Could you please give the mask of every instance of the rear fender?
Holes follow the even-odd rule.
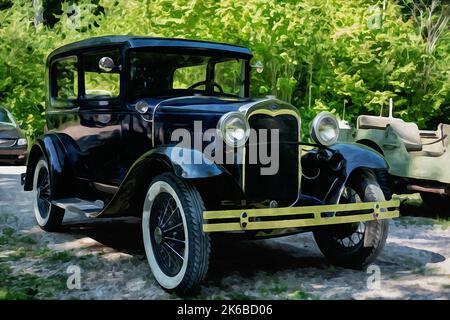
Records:
[[[49,167],[53,198],[62,198],[69,194],[70,194],[70,184],[65,184],[64,181],[70,181],[69,175],[71,175],[72,171],[69,165],[68,154],[68,148],[64,145],[64,141],[67,140],[63,135],[51,133],[52,134],[46,134],[36,139],[36,140],[32,147],[28,158],[24,186],[24,191],[31,191],[33,187],[33,183],[34,171],[37,163],[41,157],[45,158]]]

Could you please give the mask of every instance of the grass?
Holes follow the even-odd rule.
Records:
[[[252,300],[256,299],[256,297],[244,294],[245,293],[239,292],[233,292],[226,294],[226,298],[233,300]]]
[[[35,241],[31,236],[26,235],[18,234],[16,230],[10,227],[4,227],[1,234],[0,235],[0,246],[7,245],[15,245],[18,243],[29,245],[32,245],[37,243],[36,239]]]
[[[55,291],[67,289],[66,284],[66,277],[62,276],[40,277],[36,275],[23,272],[14,275],[11,269],[5,262],[0,262],[0,300],[23,300],[49,298],[53,298]]]
[[[429,267],[425,266],[421,266],[417,268],[416,268],[411,272],[414,274],[416,274],[424,276],[430,276],[438,273],[438,269],[436,268]]]
[[[288,299],[297,300],[309,300],[318,299],[318,297],[316,297],[313,295],[308,293],[301,290],[296,290],[296,291],[289,293],[287,296]]]
[[[441,218],[437,218],[436,220],[436,224],[440,225],[443,231],[444,230],[445,230],[450,227],[450,219]]]
[[[46,265],[46,268],[50,268],[54,265],[71,261],[75,258],[71,251],[55,251],[45,247],[36,247],[37,241],[31,236],[19,233],[13,228],[7,226],[0,229],[0,253],[3,253],[0,257],[0,300],[16,300],[39,299],[47,299],[55,297],[55,293],[61,290],[67,290],[66,281],[68,276],[64,273],[51,275],[47,277],[38,275],[34,271],[40,271],[42,265]],[[20,271],[11,268],[11,262],[18,261],[28,259],[31,265],[30,272]]]
[[[259,289],[261,296],[265,297],[269,297],[272,295],[281,295],[285,293],[288,289],[289,288],[285,285],[275,285],[275,286],[268,288],[263,288]]]
[[[395,219],[394,221],[400,225],[406,227],[409,225],[431,225],[440,225],[443,231],[450,227],[450,212],[443,212],[441,211],[437,213],[435,209],[432,209],[426,206],[422,201],[419,194],[412,194],[410,195],[401,195],[397,196],[401,201],[400,211],[401,213],[401,219]]]

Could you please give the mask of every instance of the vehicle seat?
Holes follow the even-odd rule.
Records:
[[[399,137],[402,141],[406,147],[407,151],[422,151],[422,146],[419,128],[415,123],[409,122],[405,122],[401,119],[389,117],[370,116],[364,115],[360,115],[357,120],[357,129],[386,129],[387,125],[389,125]]]
[[[403,120],[395,118],[394,118],[375,116],[362,115],[357,118],[357,128],[360,129],[385,129],[387,125],[392,123],[395,122],[403,122]]]
[[[443,124],[440,124],[436,131],[430,130],[420,130],[420,133],[422,145],[422,151],[418,152],[413,152],[412,154],[416,155],[432,157],[437,157],[441,156],[445,153],[446,145],[446,140],[448,139],[444,139],[444,134]]]
[[[419,128],[415,123],[409,122],[405,122],[393,122],[389,125],[398,136],[403,142],[408,152],[409,151],[422,151],[422,145]]]

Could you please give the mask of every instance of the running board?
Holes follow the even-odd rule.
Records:
[[[78,198],[67,198],[63,199],[53,200],[52,204],[60,208],[83,215],[87,217],[97,217],[104,207],[104,203],[100,200],[92,201],[83,200]]]

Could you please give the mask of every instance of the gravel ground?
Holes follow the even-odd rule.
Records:
[[[218,299],[450,299],[450,228],[448,220],[406,216],[391,222],[388,240],[384,251],[370,270],[355,271],[332,266],[322,256],[310,233],[269,240],[223,243],[215,245],[208,277],[197,298]],[[0,297],[22,291],[33,298],[83,299],[176,299],[159,288],[150,272],[144,255],[139,221],[130,219],[104,219],[90,220],[71,213],[66,214],[62,231],[57,233],[44,233],[35,223],[32,211],[31,193],[23,192],[19,182],[20,173],[25,171],[24,167],[0,167],[0,262],[2,267],[4,284],[0,283]],[[71,274],[66,271],[75,265],[80,268],[80,289],[68,289],[65,282]],[[371,271],[380,268],[380,286],[366,285],[373,277]]]

